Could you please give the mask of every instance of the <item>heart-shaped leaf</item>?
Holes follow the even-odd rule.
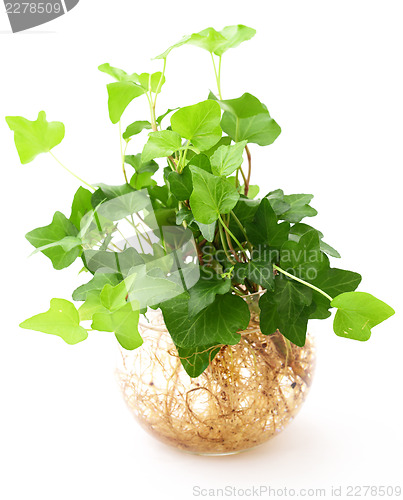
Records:
[[[194,105],[181,108],[172,115],[171,120],[172,130],[189,141],[197,148],[201,151],[207,150],[217,143],[221,137],[222,131],[220,126],[221,112],[220,107],[217,102],[211,100],[207,100]]]
[[[168,48],[168,49],[154,59],[166,59],[170,52],[174,49],[186,44],[190,44],[204,49],[221,57],[228,49],[237,47],[241,43],[250,39],[255,35],[256,31],[253,29],[243,25],[226,26],[223,30],[217,31],[211,27],[194,34],[183,37],[180,41]]]
[[[242,141],[233,145],[224,146],[224,145],[219,147],[214,153],[211,157],[210,162],[211,160],[212,173],[219,176],[229,176],[242,165],[243,161],[243,154],[247,141]]]
[[[150,122],[148,121],[135,121],[127,127],[125,132],[123,134],[123,139],[127,140],[136,135],[137,135],[144,130],[148,130],[152,128]]]
[[[171,155],[181,147],[181,138],[179,134],[173,131],[167,130],[162,131],[150,132],[148,140],[143,149],[142,156],[142,162],[148,162],[156,158],[167,157]]]
[[[290,227],[289,222],[278,223],[278,219],[267,198],[263,198],[255,214],[252,222],[246,225],[246,230],[251,242],[256,245],[269,245],[273,247],[279,247],[287,240]]]
[[[50,308],[47,312],[39,314],[28,319],[21,323],[20,328],[29,329],[59,336],[67,343],[72,345],[80,342],[86,339],[88,335],[87,331],[79,325],[79,314],[73,303],[66,300],[56,298],[51,300]]]
[[[335,297],[331,303],[332,306],[338,309],[335,316],[334,323],[334,330],[337,335],[342,337],[355,339],[356,340],[365,341],[369,339],[371,335],[371,328],[391,317],[395,312],[390,306],[368,293],[362,292],[346,292]]]
[[[190,198],[190,203],[193,214],[196,220],[204,224],[210,224],[214,222],[219,218],[220,214],[225,214],[230,212],[236,204],[239,198],[239,194],[235,188],[224,178],[217,177],[197,167],[189,166],[192,173],[194,190]]]
[[[250,143],[255,143],[259,145],[264,146],[272,144],[281,133],[281,129],[277,123],[271,118],[266,106],[255,97],[249,93],[245,93],[240,98],[236,99],[218,101],[224,112],[221,123],[222,128],[236,143],[245,140]]]
[[[61,243],[67,237],[76,237],[78,233],[77,228],[60,212],[56,212],[50,225],[35,229],[26,234],[26,239],[37,249],[42,248],[41,252],[51,260],[54,268],[58,270],[65,268],[71,265],[80,254],[79,242],[77,239],[76,244],[70,245],[70,239],[65,246]]]
[[[217,295],[214,302],[194,316],[189,318],[188,307],[189,296],[182,295],[162,304],[161,307],[167,327],[172,338],[176,345],[185,348],[193,348],[197,346],[228,344],[238,343],[240,336],[237,332],[243,330],[248,326],[250,318],[249,308],[244,300],[237,296],[229,294]]]
[[[48,122],[46,119],[46,112],[40,111],[36,121],[31,121],[19,116],[10,116],[6,117],[6,121],[9,127],[14,133],[14,141],[22,164],[27,164],[34,160],[38,154],[50,152],[56,146],[62,142],[65,134],[65,128],[63,123],[59,122]]]
[[[123,81],[121,82],[112,83],[107,85],[108,95],[108,106],[110,119],[113,124],[115,124],[119,122],[127,106],[136,98],[142,95],[146,92],[142,87],[130,81]]]

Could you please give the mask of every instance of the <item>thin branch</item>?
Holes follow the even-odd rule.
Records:
[[[247,144],[245,147],[245,149],[248,160],[248,175],[245,184],[245,189],[244,193],[246,197],[248,194],[251,176],[252,162],[250,150],[249,149]]]
[[[282,269],[276,265],[274,264],[273,266],[277,271],[294,280],[316,291],[325,297],[331,302],[333,301],[333,298],[325,292],[319,288],[312,284],[301,279]]]
[[[77,175],[65,166],[50,150],[49,153],[53,158],[54,158],[57,163],[61,166],[69,173],[82,183],[91,189],[95,191],[95,189],[93,186],[82,179]]]

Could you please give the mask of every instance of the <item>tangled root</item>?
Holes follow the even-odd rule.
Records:
[[[141,333],[145,343],[134,352],[122,354],[123,362],[118,374],[124,397],[133,414],[143,427],[160,440],[182,450],[200,454],[229,454],[255,447],[278,434],[299,410],[308,392],[314,368],[314,346],[309,334],[305,346],[301,348],[291,344],[278,332],[270,336],[261,334],[257,317],[252,319],[247,329],[243,331],[240,343],[234,346],[223,346],[205,372],[194,380],[188,376],[182,366],[176,350],[165,327],[161,314],[157,313],[149,325],[143,325]]]

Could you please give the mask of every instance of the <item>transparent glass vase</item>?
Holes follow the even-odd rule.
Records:
[[[308,334],[305,347],[298,347],[290,343],[278,332],[269,336],[263,335],[260,330],[256,302],[250,302],[251,320],[247,329],[241,332],[241,340],[236,346],[223,346],[204,373],[193,380],[184,370],[175,347],[166,328],[160,311],[153,311],[149,323],[140,326],[144,344],[134,352],[123,351],[118,372],[118,377],[126,403],[137,420],[147,431],[162,442],[188,452],[209,455],[227,455],[251,449],[267,441],[282,431],[298,412],[305,399],[311,384],[315,361],[315,352],[313,338]]]

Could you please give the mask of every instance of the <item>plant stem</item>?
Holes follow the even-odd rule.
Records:
[[[229,235],[227,231],[225,233],[227,242],[230,250],[231,250],[231,252],[234,256],[237,262],[241,263],[241,259],[238,257],[237,253],[233,247],[230,236]]]
[[[236,262],[232,260],[231,256],[229,254],[227,246],[226,246],[224,233],[221,224],[219,224],[219,232],[222,245],[226,256],[231,264],[235,265],[236,263]]]
[[[247,144],[245,147],[245,149],[248,160],[248,174],[247,179],[245,183],[245,188],[244,193],[246,197],[248,194],[250,181],[251,177],[251,173],[252,163],[250,150],[249,149]]]
[[[219,56],[219,62],[218,75],[218,79],[220,84],[219,93],[220,98],[222,101],[221,88],[221,72],[222,60],[222,56]]]
[[[227,233],[228,233],[238,246],[248,261],[248,257],[244,249],[238,240],[233,234],[224,222],[220,214],[219,216],[219,220]]]
[[[143,233],[139,231],[137,226],[134,222],[134,221],[132,222],[126,217],[123,219],[127,222],[135,229],[136,233],[137,234],[138,234],[150,245],[152,245],[151,239],[150,239],[143,226],[142,228],[144,231],[144,233]],[[139,217],[139,216],[137,213],[136,215]]]
[[[171,156],[167,157],[168,163],[168,164],[173,171],[176,172],[176,164],[174,159],[171,154]]]
[[[333,298],[325,292],[319,288],[314,285],[303,280],[291,274],[277,266],[277,265],[273,264],[273,268],[277,270],[277,271],[294,280],[316,291],[321,294],[325,297],[331,302],[332,302]]]
[[[190,144],[190,140],[188,140],[186,144],[185,149],[183,155],[183,165],[180,169],[180,172],[182,172],[185,165],[187,154]]]
[[[204,266],[203,253],[201,249],[200,243],[195,242],[198,256],[199,263],[202,267]]]
[[[145,94],[149,104],[151,120],[152,131],[154,132],[157,131],[157,127],[155,115],[155,106],[152,101],[151,91],[150,94],[146,92]]]
[[[126,146],[125,151],[123,151],[122,138],[122,132],[121,125],[121,121],[119,121],[119,127],[120,145],[121,157],[122,169],[124,176],[126,184],[129,184],[127,176],[125,169],[125,154],[127,147],[127,143]]]
[[[95,188],[90,184],[85,181],[69,169],[50,151],[49,150],[49,154],[55,159],[57,163],[61,166],[69,173],[82,183],[91,189],[95,191]]]
[[[220,100],[222,100],[221,87],[221,81],[220,83],[221,75],[221,57],[220,55],[219,62],[219,71],[217,72],[216,64],[215,63],[213,53],[211,53],[211,56],[213,64],[215,76],[217,84],[218,93]]]
[[[250,248],[252,247],[252,246],[248,238],[245,230],[242,224],[232,209],[230,213],[234,219],[236,223],[240,229],[246,240]]]
[[[240,166],[238,170],[242,173],[241,174],[244,182],[245,187],[246,186],[247,180],[245,175],[241,167]]]
[[[163,69],[161,75],[155,94],[154,100],[152,103],[152,108],[154,119],[155,121],[155,114],[157,98],[158,94],[160,93],[163,82],[163,80],[165,75],[166,65],[166,58],[164,58],[163,67]],[[151,88],[150,91],[151,93]]]

